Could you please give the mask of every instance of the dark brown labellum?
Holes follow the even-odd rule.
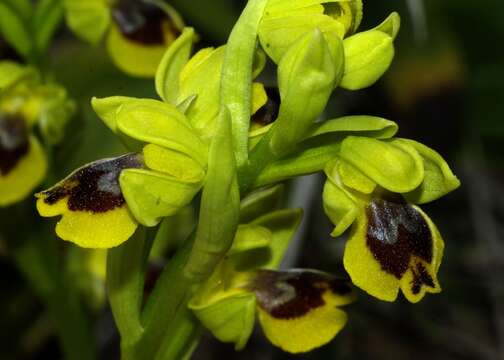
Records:
[[[163,26],[168,26],[176,37],[180,34],[179,30],[174,26],[172,20],[167,13],[157,6],[140,0],[122,0],[112,9],[112,15],[115,22],[123,35],[130,40],[145,45],[165,45]]]
[[[281,319],[289,319],[301,317],[310,311],[324,305],[323,295],[327,290],[340,295],[349,294],[352,290],[347,281],[335,277],[326,273],[310,270],[298,270],[281,271],[260,270],[254,284],[254,288],[259,306],[273,317]]]
[[[265,126],[273,122],[277,119],[279,111],[280,101],[280,95],[277,87],[264,87],[268,98],[266,103],[259,109],[256,112],[252,117],[251,121],[262,126]]]
[[[419,211],[409,204],[405,203],[398,203],[380,199],[372,202],[366,207],[366,213],[368,221],[366,237],[367,245],[375,258],[380,264],[382,269],[400,279],[407,270],[412,256],[418,257],[430,264],[432,261],[433,242],[431,233],[428,225],[426,221]]]
[[[17,165],[21,158],[27,154],[29,150],[29,143],[28,130],[24,120],[20,115],[8,114],[0,111],[0,175],[5,176],[11,172],[13,168]]]
[[[45,197],[44,201],[48,204],[54,204],[63,198],[68,197],[68,208],[72,211],[89,211],[97,213],[109,211],[124,204],[125,200],[122,194],[119,183],[119,176],[122,170],[129,168],[140,168],[143,164],[139,154],[127,154],[120,157],[110,159],[106,159],[94,162],[77,170],[60,184],[44,192]]]

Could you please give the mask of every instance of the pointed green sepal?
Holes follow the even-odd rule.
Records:
[[[256,309],[256,299],[254,294],[250,292],[237,292],[234,290],[228,295],[221,294],[217,300],[210,300],[196,296],[189,304],[189,307],[201,322],[218,340],[235,344],[235,349],[240,350],[244,348],[254,328]]]
[[[392,12],[383,22],[371,30],[377,30],[385,33],[392,37],[392,39],[395,39],[400,29],[400,25],[401,21],[399,14],[396,12]]]
[[[344,136],[353,135],[377,138],[378,139],[383,139],[390,138],[397,133],[398,127],[396,123],[380,117],[361,115],[355,116],[347,116],[329,120],[319,123],[313,125],[311,130],[307,137],[311,138],[322,135],[330,135],[335,139],[343,139]]]
[[[454,175],[446,161],[444,160],[440,154],[426,146],[413,140],[401,139],[416,149],[423,159],[425,171],[425,176],[421,185],[416,189],[403,195],[409,203],[423,204],[437,199],[447,194],[460,186],[460,182],[456,176]]]
[[[179,76],[182,70],[182,69],[189,59],[190,54],[195,37],[196,36],[193,28],[185,28],[180,36],[169,46],[162,59],[157,70],[155,78],[155,84],[156,90],[161,99],[168,103],[175,104],[178,98]]]

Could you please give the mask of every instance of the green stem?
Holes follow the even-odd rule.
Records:
[[[146,240],[145,235],[145,228],[141,227],[137,231],[133,237],[120,246],[109,250],[107,257],[107,279],[108,297],[117,327],[121,336],[121,348],[123,358],[130,358],[129,354],[142,335],[144,330],[141,321],[141,308],[143,296],[146,257],[144,248]]]
[[[191,250],[194,237],[193,235],[179,251],[178,251],[165,268],[157,282],[152,294],[147,300],[141,319],[144,326],[144,332],[140,340],[135,347],[131,354],[131,359],[153,359],[161,345],[165,336],[170,336],[172,340],[177,339],[179,329],[172,326],[176,317],[179,312],[185,312],[187,299],[191,295],[193,283],[186,277],[183,270],[185,266]],[[168,328],[174,332],[167,333]]]
[[[160,347],[155,358],[157,360],[182,359],[189,359],[192,353],[195,349],[199,341],[202,331],[202,326],[192,313],[187,307],[189,301],[192,296],[187,296],[185,300],[182,304],[183,310],[178,311],[175,317],[166,331]]]
[[[21,245],[13,249],[13,255],[18,267],[29,281],[39,296],[44,300],[56,327],[66,360],[90,360],[96,358],[94,344],[85,312],[79,300],[76,290],[71,287],[65,273],[60,271],[56,244],[45,240],[53,241],[55,239],[42,239],[29,238]]]

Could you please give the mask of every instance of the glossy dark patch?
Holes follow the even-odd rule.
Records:
[[[423,217],[417,210],[407,203],[398,203],[380,199],[372,202],[367,206],[366,211],[368,222],[366,237],[368,246],[374,257],[380,264],[383,270],[391,274],[400,279],[407,270],[412,256],[415,256],[424,260],[428,263],[432,263],[432,251],[433,243],[431,234],[427,223]]]
[[[69,176],[60,184],[42,193],[45,197],[44,202],[48,204],[53,204],[63,198],[68,196],[68,209],[74,211],[89,211],[97,213],[101,212],[105,212],[121,206],[125,203],[119,184],[119,175],[123,169],[132,168],[138,168],[142,167],[142,161],[140,155],[136,154],[129,154],[115,158],[97,161],[79,169]]]
[[[0,112],[0,174],[3,176],[7,175],[18,163],[22,157],[28,153],[29,147],[28,129],[22,117],[18,115],[8,114]]]
[[[422,286],[424,285],[433,288],[435,287],[434,280],[428,272],[424,265],[420,263],[416,263],[416,269],[412,269],[413,274],[412,287],[412,293],[416,295],[420,292]]]
[[[168,26],[176,37],[180,34],[179,30],[174,26],[172,20],[167,13],[157,6],[152,4],[147,3],[140,0],[122,0],[112,9],[112,15],[115,22],[124,36],[130,40],[145,45],[164,45],[164,35],[163,26]]]
[[[261,270],[258,273],[254,288],[259,306],[273,317],[281,319],[290,319],[300,317],[308,313],[309,311],[322,306],[325,304],[323,297],[324,292],[331,291],[340,295],[344,295],[350,293],[351,289],[347,282],[322,272],[307,270],[274,271],[266,270]]]
[[[264,126],[268,125],[276,120],[278,116],[280,103],[280,95],[277,87],[265,87],[266,93],[268,98],[266,103],[260,108],[256,112],[251,119],[254,123]]]

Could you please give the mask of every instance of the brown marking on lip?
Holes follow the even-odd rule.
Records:
[[[267,102],[260,108],[256,112],[251,119],[254,123],[264,126],[268,125],[276,120],[278,116],[280,103],[280,95],[277,87],[264,87],[267,95]]]
[[[435,288],[434,280],[428,272],[424,265],[421,263],[416,263],[416,271],[412,268],[413,275],[413,279],[411,283],[412,287],[411,289],[413,294],[417,295],[420,291],[422,286],[426,286],[428,287]]]
[[[177,37],[181,33],[175,26],[169,15],[159,7],[153,4],[137,0],[122,0],[112,9],[112,16],[119,29],[123,35],[130,40],[145,45],[165,45],[165,29],[167,28]]]
[[[121,206],[125,203],[119,184],[119,176],[122,170],[129,168],[141,168],[143,163],[139,154],[127,154],[116,158],[106,159],[94,162],[77,170],[63,181],[62,183],[42,193],[45,197],[44,202],[51,205],[68,196],[68,208],[72,211],[90,211],[96,213],[105,212]]]
[[[24,120],[21,116],[17,115],[0,112],[0,174],[3,176],[9,174],[12,170],[17,165],[21,158],[27,154],[29,150],[29,143],[28,130]]]
[[[322,295],[328,290],[340,295],[345,295],[351,292],[351,288],[347,282],[326,273],[310,270],[296,270],[282,271],[260,270],[255,282],[254,287],[258,303],[261,308],[272,316],[279,319],[291,319],[300,317],[312,310],[325,305],[325,301]]]
[[[430,264],[432,261],[433,242],[431,233],[428,224],[419,211],[412,206],[406,203],[397,203],[386,200],[380,199],[372,202],[366,207],[366,213],[368,220],[366,239],[367,245],[374,257],[380,264],[382,269],[400,279],[407,270],[412,256],[418,257]]]

